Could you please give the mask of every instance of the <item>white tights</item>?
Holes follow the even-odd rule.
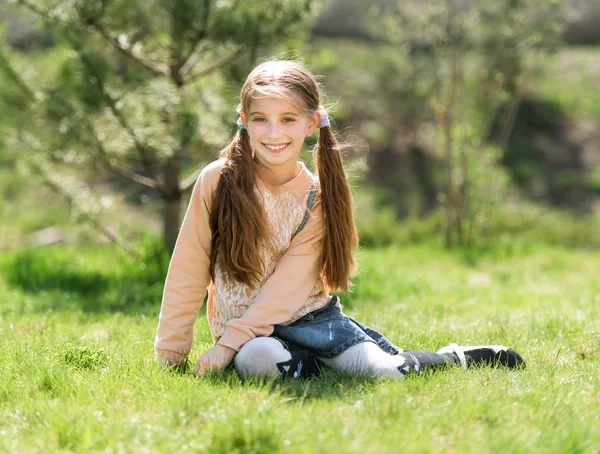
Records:
[[[371,342],[362,342],[349,348],[339,355],[332,358],[317,358],[334,369],[352,372],[368,373],[378,377],[391,377],[399,379],[403,379],[410,368],[419,366],[419,361],[413,356],[414,361],[409,360],[403,355],[392,355],[385,352],[376,344]],[[283,372],[277,365],[289,361],[292,357],[291,353],[276,339],[267,337],[260,337],[251,340],[244,345],[234,358],[234,365],[236,370],[240,375],[249,376],[262,376],[273,377],[280,376]],[[293,377],[299,375],[299,369],[296,373],[292,373]]]

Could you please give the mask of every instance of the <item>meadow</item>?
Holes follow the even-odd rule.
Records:
[[[512,184],[507,198],[470,250],[446,250],[440,243],[440,211],[425,219],[398,218],[393,209],[370,200],[369,192],[356,191],[357,221],[362,243],[358,255],[360,270],[351,293],[340,295],[346,313],[382,332],[401,348],[435,351],[453,341],[461,345],[504,344],[520,352],[528,365],[525,369],[459,368],[392,381],[325,370],[321,377],[308,380],[242,380],[232,371],[195,378],[190,369],[197,357],[212,345],[204,307],[197,320],[190,363],[176,369],[160,369],[152,351],[169,255],[150,237],[135,246],[143,254],[135,259],[111,244],[99,244],[98,235],[77,215],[81,207],[73,206],[44,186],[22,157],[36,156],[28,143],[5,139],[6,133],[26,123],[51,148],[66,149],[55,129],[46,129],[15,101],[15,92],[0,89],[0,223],[0,453],[160,453],[183,452],[234,453],[600,453],[600,233],[597,200],[600,189],[598,122],[600,118],[600,51],[597,45],[555,49],[527,84],[527,97],[551,107],[541,119],[560,113],[554,120],[576,153],[570,158],[590,160],[576,173],[565,172],[563,190],[583,184],[596,198],[596,207],[586,216],[514,196]],[[326,76],[332,102],[340,98],[339,120],[351,120],[351,106],[360,106],[356,127],[376,145],[384,131],[373,121],[361,123],[360,117],[386,120],[408,106],[409,117],[433,121],[430,113],[413,112],[413,105],[423,106],[427,80],[407,91],[403,84],[406,66],[395,67],[381,48],[336,40],[305,48],[307,61]],[[88,164],[60,170],[54,177],[74,193],[95,196],[76,199],[106,226],[132,240],[161,229],[159,200],[112,184]],[[11,60],[34,88],[55,85],[92,112],[100,106],[94,81],[77,73],[73,49],[59,46],[48,52],[11,52]],[[547,163],[564,166],[563,149],[554,158],[530,163],[528,178],[545,176]],[[39,231],[58,230],[62,244],[34,248]],[[227,105],[217,90],[205,92],[207,104]],[[220,119],[202,107],[202,129]],[[382,86],[379,68],[392,75],[375,97],[369,88]],[[143,80],[137,71],[125,74],[125,87]],[[356,159],[354,172],[360,175],[366,162]],[[195,118],[195,110],[182,110],[182,119]],[[205,148],[202,133],[192,147]],[[113,75],[111,81],[121,84],[121,75]],[[529,135],[545,132],[547,124]],[[173,128],[165,137],[180,133]]]
[[[359,250],[360,272],[352,293],[341,296],[345,312],[385,333],[393,342],[406,349],[436,350],[450,342],[462,344],[502,343],[518,350],[528,363],[525,370],[479,368],[464,370],[457,368],[397,382],[325,371],[322,377],[309,380],[242,381],[232,372],[196,378],[188,368],[162,370],[152,357],[166,256],[148,242],[146,255],[136,261],[111,246],[62,246],[2,253],[0,267],[0,452],[110,452],[114,453],[195,452],[229,453],[390,452],[519,452],[600,453],[600,279],[600,255],[597,250],[531,243],[469,258],[459,251],[449,252],[432,243]],[[196,324],[192,361],[212,344],[203,308]]]

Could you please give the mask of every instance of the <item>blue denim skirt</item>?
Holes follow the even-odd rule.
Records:
[[[317,357],[331,358],[340,354],[352,346],[362,342],[372,342],[376,344],[383,350],[393,355],[400,353],[402,349],[396,346],[381,334],[370,328],[345,315],[337,305],[339,297],[333,296],[325,307],[307,314],[290,325],[275,325],[271,337],[278,339],[289,351],[305,351],[312,356]]]

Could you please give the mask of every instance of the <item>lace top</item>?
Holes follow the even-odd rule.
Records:
[[[155,343],[157,354],[165,351],[187,356],[191,348],[194,322],[208,290],[208,320],[213,339],[219,343],[237,350],[250,339],[271,334],[274,324],[289,324],[310,312],[325,306],[329,298],[329,291],[318,269],[323,231],[321,207],[317,197],[303,229],[294,237],[305,216],[308,198],[315,181],[309,170],[300,162],[297,177],[282,186],[270,186],[257,178],[257,189],[272,235],[273,250],[264,248],[260,252],[265,268],[258,287],[253,288],[228,278],[216,263],[214,283],[210,278],[209,267],[211,233],[208,221],[213,193],[216,188],[224,161],[219,159],[203,169],[194,188],[168,271]]]

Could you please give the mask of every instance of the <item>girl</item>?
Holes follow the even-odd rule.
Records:
[[[167,275],[155,344],[156,354],[163,365],[179,364],[190,353],[194,323],[208,290],[207,316],[215,345],[197,359],[193,373],[224,369],[232,362],[239,373],[246,376],[276,376],[305,377],[317,374],[322,364],[339,369],[370,372],[378,376],[401,378],[410,373],[459,363],[463,368],[476,363],[502,364],[511,368],[525,363],[514,350],[502,346],[462,347],[452,344],[437,352],[405,352],[376,331],[343,314],[338,297],[330,295],[330,290],[347,291],[350,285],[349,278],[355,268],[354,253],[357,243],[351,194],[342,165],[340,147],[329,125],[327,113],[321,104],[318,86],[314,76],[301,64],[290,61],[268,61],[251,71],[242,89],[237,134],[221,153],[221,158],[204,168],[197,181],[182,225]],[[317,178],[298,160],[303,143],[318,128],[320,134],[314,152]]]

